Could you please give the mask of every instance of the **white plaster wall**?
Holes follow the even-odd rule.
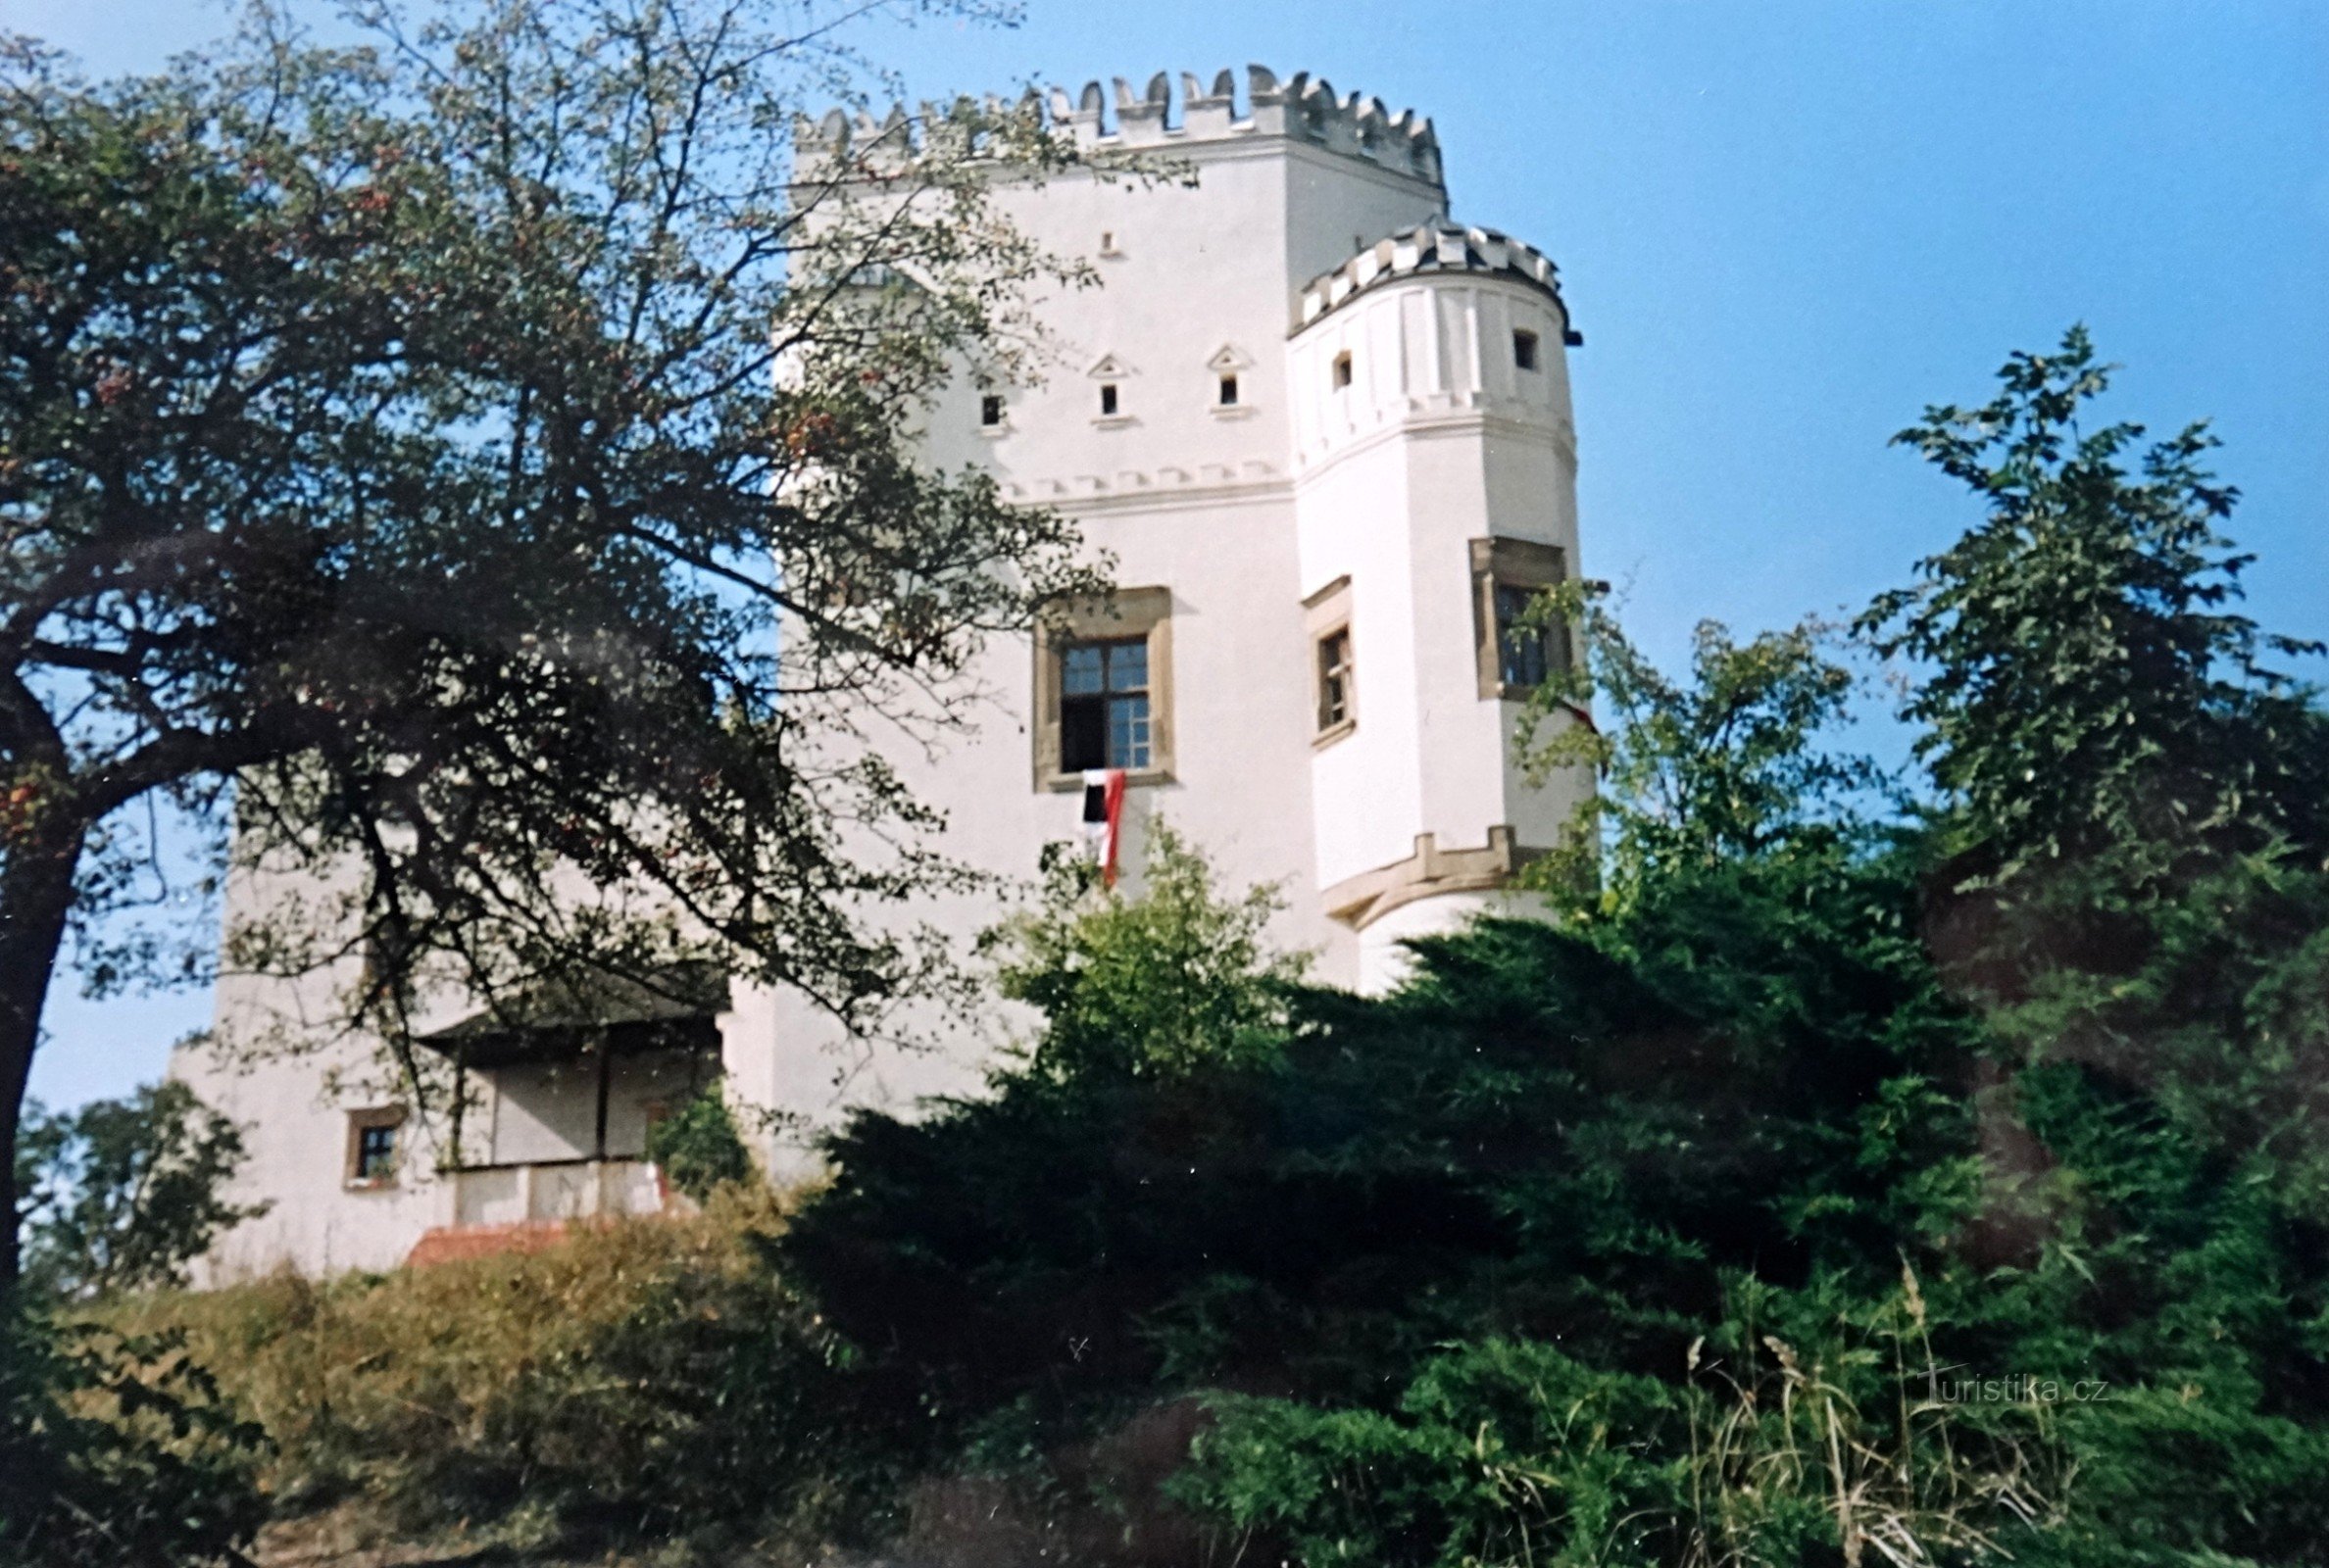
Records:
[[[1538,789],[1524,777],[1512,738],[1521,705],[1479,698],[1470,539],[1508,536],[1560,546],[1576,570],[1574,468],[1561,315],[1543,295],[1522,284],[1466,273],[1422,273],[1368,289],[1297,335],[1289,347],[1300,474],[1298,502],[1306,592],[1350,574],[1361,720],[1352,736],[1321,751],[1314,761],[1319,882],[1324,885],[1405,857],[1416,833],[1433,832],[1447,849],[1484,845],[1488,826],[1511,822],[1523,846],[1550,846],[1580,795],[1584,781],[1564,778]],[[1537,333],[1540,370],[1518,370],[1510,348],[1516,328]],[[1333,364],[1350,355],[1351,385],[1334,387]]]

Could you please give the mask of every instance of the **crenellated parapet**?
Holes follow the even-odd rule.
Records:
[[[1336,269],[1312,280],[1302,290],[1298,324],[1306,327],[1371,286],[1417,274],[1457,272],[1507,276],[1532,285],[1551,296],[1561,307],[1565,340],[1573,344],[1583,340],[1565,326],[1568,312],[1559,290],[1557,267],[1540,251],[1497,231],[1439,219],[1375,242]]]
[[[1235,72],[1224,68],[1209,86],[1194,74],[1182,73],[1176,103],[1171,73],[1159,72],[1138,91],[1124,77],[1114,78],[1113,94],[1094,79],[1072,97],[1064,87],[1029,95],[1016,106],[1071,136],[1081,148],[1182,150],[1206,143],[1270,136],[1311,144],[1438,187],[1445,182],[1433,122],[1412,110],[1389,111],[1381,100],[1356,93],[1340,97],[1328,81],[1301,73],[1281,82],[1266,67],[1249,65],[1241,107]],[[793,135],[802,178],[821,177],[853,161],[874,170],[901,161],[919,144],[917,121],[898,105],[883,120],[834,109],[818,120],[796,119]],[[926,122],[945,111],[926,103],[919,118]],[[1002,113],[1008,106],[989,99],[989,112]]]

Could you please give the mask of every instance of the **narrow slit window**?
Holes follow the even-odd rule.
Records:
[[[1218,377],[1217,404],[1221,407],[1236,407],[1239,403],[1239,383],[1237,375],[1233,373],[1223,373]]]
[[[1539,338],[1535,332],[1526,330],[1515,330],[1512,335],[1513,362],[1518,370],[1533,371],[1539,369]]]
[[[1331,384],[1335,391],[1351,387],[1353,376],[1353,361],[1350,351],[1342,351],[1333,358],[1331,371]]]
[[[988,394],[981,397],[980,410],[980,422],[982,426],[992,428],[1004,423],[1004,400],[1000,395]]]
[[[1353,671],[1350,630],[1345,625],[1328,632],[1316,641],[1317,680],[1316,731],[1321,735],[1353,721]]]
[[[1102,383],[1100,390],[1100,414],[1104,417],[1116,416],[1119,409],[1118,386],[1115,383]]]
[[[1151,764],[1153,742],[1148,643],[1145,638],[1072,642],[1061,646],[1060,768],[1068,774],[1105,766],[1139,770]]]

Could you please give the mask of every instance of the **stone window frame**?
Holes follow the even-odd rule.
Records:
[[[342,1181],[347,1188],[358,1191],[372,1191],[398,1187],[409,1151],[401,1134],[396,1140],[390,1168],[385,1174],[370,1176],[360,1174],[363,1135],[366,1131],[385,1127],[402,1130],[408,1119],[407,1108],[402,1103],[355,1108],[348,1111]]]
[[[1531,540],[1504,537],[1470,539],[1469,545],[1478,698],[1482,700],[1523,701],[1537,688],[1505,683],[1495,607],[1495,593],[1499,585],[1535,593],[1567,581],[1565,551],[1561,547]],[[1554,671],[1568,668],[1568,640],[1548,627],[1547,668]]]
[[[1173,781],[1174,691],[1171,659],[1171,590],[1163,586],[1122,588],[1102,599],[1069,601],[1047,607],[1038,618],[1035,632],[1030,723],[1033,786],[1039,792],[1067,792],[1084,788],[1083,774],[1061,768],[1063,681],[1061,648],[1071,642],[1147,640],[1151,738],[1149,765],[1125,771],[1127,785],[1144,786]]]
[[[1313,723],[1311,744],[1315,751],[1331,745],[1353,733],[1359,725],[1356,677],[1356,646],[1353,627],[1351,579],[1346,573],[1305,599],[1305,624],[1310,661]],[[1326,725],[1316,722],[1324,710],[1324,667],[1320,656],[1327,639],[1339,632],[1346,640],[1344,717]]]

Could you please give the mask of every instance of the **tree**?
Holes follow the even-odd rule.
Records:
[[[223,1193],[245,1155],[240,1132],[231,1121],[206,1105],[183,1083],[170,1080],[141,1087],[127,1100],[91,1102],[74,1111],[46,1117],[35,1107],[27,1114],[19,1149],[26,1279],[44,1297],[78,1298],[184,1284],[186,1266],[205,1251],[218,1232],[264,1213],[270,1205],[231,1203]]]
[[[1695,629],[1687,681],[1664,674],[1629,640],[1598,585],[1578,582],[1550,591],[1529,612],[1537,625],[1560,629],[1584,657],[1559,669],[1532,694],[1523,716],[1523,764],[1537,783],[1561,767],[1592,766],[1598,789],[1580,808],[1557,853],[1532,867],[1530,880],[1550,893],[1577,897],[1606,912],[1625,905],[1660,878],[1792,851],[1832,847],[1856,825],[1855,808],[1884,782],[1868,759],[1824,749],[1825,736],[1846,721],[1855,678],[1832,651],[1834,632],[1815,618],[1739,643],[1719,621],[1702,620]],[[1574,721],[1598,707],[1598,718]]]
[[[2110,381],[2083,326],[2071,328],[2056,354],[2015,353],[1999,372],[2000,396],[1975,409],[1940,404],[1897,437],[1973,492],[1988,514],[1946,551],[1918,564],[1915,583],[1878,597],[1858,622],[1883,656],[1915,662],[1916,681],[1904,712],[1923,729],[1915,744],[1978,857],[1968,873],[2006,883],[2021,872],[2117,850],[2164,872],[2198,846],[2253,848],[2273,838],[2329,844],[2329,739],[2310,694],[2262,660],[2322,651],[2321,645],[2264,633],[2233,609],[2248,558],[2217,532],[2239,497],[2202,465],[2216,439],[2199,422],[2148,447],[2132,475],[2125,461],[2144,427],[2121,421],[2083,431],[2078,416]]]
[[[1056,515],[1006,508],[983,477],[927,472],[910,456],[912,422],[950,374],[1009,377],[1027,368],[1023,289],[1082,276],[1034,250],[989,209],[984,176],[997,166],[1039,178],[1072,157],[1032,109],[957,105],[875,126],[813,186],[795,191],[782,130],[804,91],[843,92],[863,74],[832,29],[865,7],[787,9],[770,0],[506,0],[422,15],[360,6],[365,49],[316,49],[264,8],[223,57],[153,78],[85,85],[29,43],[11,44],[0,95],[0,1181],[6,1178],[44,996],[69,932],[101,984],[147,973],[149,952],[102,947],[92,918],[132,899],[155,850],[146,813],[173,810],[238,862],[300,876],[312,899],[230,934],[227,961],[268,974],[352,973],[347,1021],[400,1046],[420,998],[463,994],[486,1004],[611,973],[654,989],[703,958],[856,1014],[936,961],[867,916],[960,873],[922,846],[923,812],[865,742],[885,721],[917,734],[966,720],[971,705],[936,703],[992,633],[1026,625],[1044,600],[1102,587]]]
[[[1160,818],[1152,823],[1138,897],[1120,898],[1102,893],[1093,865],[1071,855],[1051,854],[1038,907],[987,934],[982,946],[997,957],[996,988],[1004,998],[1036,1006],[1045,1019],[1027,1065],[1049,1078],[1096,1072],[1174,1076],[1206,1064],[1265,1058],[1282,1043],[1289,1025],[1289,1002],[1308,964],[1301,956],[1275,953],[1264,928],[1283,904],[1274,887],[1257,887],[1233,898],[1215,894],[1210,864],[1198,849]]]

